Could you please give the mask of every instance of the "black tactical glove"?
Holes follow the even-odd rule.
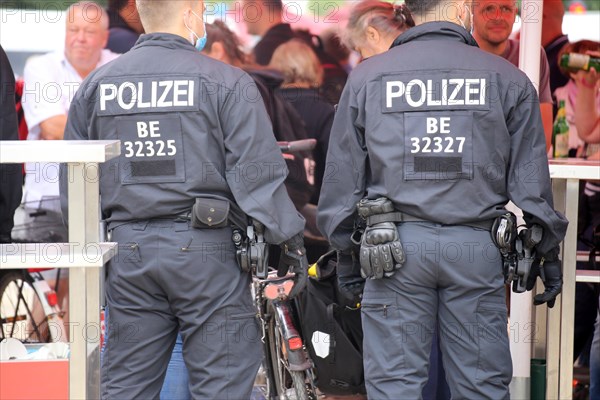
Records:
[[[554,306],[556,298],[561,291],[563,283],[561,265],[560,259],[557,258],[553,261],[545,260],[541,266],[539,257],[532,265],[528,279],[526,289],[531,291],[535,285],[537,277],[540,276],[545,286],[545,291],[541,294],[534,295],[534,305],[540,305],[546,302],[549,308]]]
[[[365,279],[361,275],[361,271],[360,264],[357,258],[357,253],[353,250],[346,251],[337,251],[337,274],[339,291],[342,298],[339,299],[341,304],[355,309],[361,301],[365,283]]]
[[[398,234],[395,222],[386,222],[372,223],[372,219],[376,217],[394,212],[394,207],[392,203],[389,199],[383,197],[374,200],[366,199],[362,199],[357,205],[358,214],[367,221],[367,226],[362,235],[360,254],[361,273],[364,278],[375,279],[392,276],[394,272],[401,267],[405,260],[405,255]]]
[[[363,233],[360,252],[360,257],[361,273],[364,278],[375,279],[379,279],[390,276],[404,264],[404,252],[400,241],[395,223],[389,222],[384,222],[367,227]]]
[[[289,295],[289,299],[298,295],[307,285],[308,273],[308,261],[306,255],[306,251],[304,247],[303,233],[301,232],[285,242],[281,244],[281,254],[279,262],[277,275],[281,277],[285,276],[291,268],[291,271],[295,274],[294,281],[294,285]]]

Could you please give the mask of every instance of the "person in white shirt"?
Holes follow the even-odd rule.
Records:
[[[66,11],[66,31],[64,48],[44,55],[33,57],[27,61],[24,71],[24,91],[22,102],[25,117],[29,130],[27,140],[62,140],[67,120],[68,111],[75,93],[85,78],[94,70],[118,57],[120,55],[104,49],[108,39],[108,14],[97,4],[88,0],[72,4]],[[22,206],[19,210],[12,238],[17,241],[40,242],[68,242],[68,235],[60,209],[59,184],[59,163],[39,163],[25,164],[25,183]],[[47,271],[43,273],[49,284],[54,287],[54,276],[60,280],[58,294],[59,304],[64,313],[63,320],[68,327],[68,272]],[[34,303],[34,313],[41,313],[41,309]],[[63,334],[68,340],[68,331]]]
[[[66,35],[63,49],[32,58],[27,62],[24,71],[24,94],[22,102],[26,121],[29,128],[28,140],[62,140],[70,104],[75,93],[83,80],[95,69],[118,57],[116,53],[104,49],[108,39],[108,16],[98,4],[88,1],[83,1],[69,6],[66,15]],[[60,218],[58,176],[58,163],[28,163],[25,168],[26,175],[23,202],[27,208],[44,209],[57,212]],[[36,241],[66,241],[66,230],[60,233],[62,223],[59,219],[51,235],[39,225],[34,230],[26,230],[27,240]],[[51,217],[46,215],[44,225],[49,226]]]

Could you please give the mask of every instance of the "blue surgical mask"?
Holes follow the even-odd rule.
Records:
[[[184,23],[186,27],[190,32],[190,42],[192,42],[193,43],[195,48],[200,52],[203,50],[207,42],[207,35],[206,26],[203,18],[199,17],[194,11],[191,11],[192,14],[203,21],[203,29],[204,33],[202,37],[199,37],[196,32],[195,32],[189,27],[187,23],[184,18]],[[194,41],[194,36],[195,38],[195,44]]]
[[[195,48],[200,52],[203,50],[207,42],[207,35],[206,26],[204,22],[203,23],[203,27],[204,33],[202,37],[198,37],[196,41]]]

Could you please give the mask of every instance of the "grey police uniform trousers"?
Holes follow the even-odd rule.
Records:
[[[406,253],[406,262],[391,278],[367,281],[362,304],[362,316],[364,336],[364,361],[367,392],[370,400],[385,399],[419,399],[428,377],[428,365],[433,333],[437,322],[440,332],[440,342],[447,379],[454,399],[509,399],[508,386],[512,376],[512,367],[507,330],[507,312],[500,253],[492,242],[490,231],[464,226],[444,226],[427,222],[405,222],[397,228]]]
[[[107,304],[110,310],[107,343],[101,370],[102,399],[158,399],[177,334],[180,330],[183,340],[183,357],[189,373],[190,389],[193,399],[249,399],[262,356],[261,337],[250,291],[250,275],[242,273],[236,263],[230,228],[200,230],[189,227],[187,222],[175,222],[167,220],[152,220],[121,225],[112,230],[112,240],[119,243],[119,256],[109,265],[106,288]]]

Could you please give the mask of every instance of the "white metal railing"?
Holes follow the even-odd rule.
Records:
[[[69,214],[69,243],[57,244],[39,244],[32,248],[30,244],[6,244],[0,246],[0,269],[48,267],[57,268],[70,268],[69,281],[70,347],[69,372],[69,399],[96,399],[100,397],[99,351],[99,337],[88,337],[86,330],[91,326],[100,327],[100,275],[103,265],[116,254],[117,247],[116,243],[99,243],[99,164],[116,157],[120,154],[120,141],[1,141],[0,146],[0,163],[52,162],[67,163],[68,176]]]
[[[548,309],[547,318],[547,341],[546,345],[547,377],[546,394],[547,398],[572,399],[573,363],[575,284],[579,281],[600,283],[600,274],[596,271],[576,271],[576,262],[578,257],[577,246],[577,229],[579,194],[579,180],[600,180],[600,163],[596,161],[589,161],[577,159],[550,160],[550,175],[552,179],[555,207],[559,211],[563,212],[569,221],[569,225],[562,249],[563,277],[563,289],[554,308]]]

